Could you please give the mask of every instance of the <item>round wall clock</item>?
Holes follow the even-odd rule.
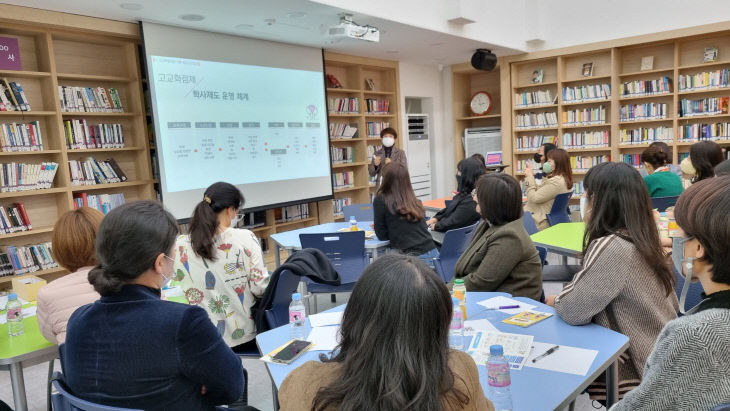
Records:
[[[492,107],[492,103],[493,104],[491,95],[485,91],[479,91],[473,95],[470,101],[470,110],[475,116],[479,116],[486,115]]]

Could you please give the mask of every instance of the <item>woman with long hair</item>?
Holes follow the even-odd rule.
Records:
[[[443,232],[450,230],[469,226],[479,221],[480,215],[475,211],[476,203],[472,198],[471,193],[475,186],[477,180],[484,173],[482,164],[476,159],[471,157],[461,160],[457,165],[457,193],[448,205],[427,221],[427,225],[434,231]]]
[[[620,397],[640,384],[647,358],[653,347],[657,336],[666,323],[676,317],[678,305],[674,287],[675,278],[666,260],[655,223],[647,189],[638,171],[626,163],[606,162],[591,168],[585,176],[584,184],[588,207],[585,213],[584,255],[582,268],[558,296],[547,296],[547,304],[554,305],[558,315],[570,325],[580,325],[592,322],[629,336],[629,348],[620,358],[618,370]],[[587,390],[593,399],[605,400],[605,382],[597,381]]]
[[[236,228],[239,209],[244,205],[244,198],[239,189],[229,183],[218,182],[207,188],[201,201],[195,207],[190,223],[190,234],[179,236],[176,243],[175,279],[180,281],[188,301],[204,308],[228,345],[238,351],[254,348],[256,331],[254,321],[251,317],[251,308],[258,298],[262,296],[268,284],[268,275],[259,241],[251,231]]]
[[[161,288],[172,279],[176,249],[177,221],[158,202],[140,201],[125,204],[112,210],[101,222],[96,239],[97,266],[89,271],[88,280],[101,296],[100,300],[77,309],[70,318],[65,342],[59,349],[66,384],[74,395],[91,402],[116,407],[151,410],[176,410],[180,409],[213,410],[215,406],[229,403],[242,396],[244,379],[240,360],[225,343],[202,309],[193,305],[161,300]]]
[[[438,252],[425,223],[425,212],[422,204],[416,197],[411,185],[410,178],[407,168],[399,163],[390,163],[382,169],[382,182],[373,200],[374,220],[374,227],[377,237],[382,240],[389,240],[391,248],[403,254],[417,256],[433,267],[433,258],[438,257]]]
[[[557,148],[547,152],[547,161],[542,164],[542,172],[547,176],[542,179],[542,183],[538,187],[535,177],[535,171],[529,166],[525,171],[525,193],[528,201],[524,207],[525,211],[531,212],[538,228],[540,230],[550,227],[546,216],[551,210],[556,196],[563,193],[572,192],[573,188],[572,171],[569,157],[566,151],[562,149]]]
[[[460,351],[449,349],[448,337],[453,305],[448,290],[439,276],[419,259],[392,253],[376,260],[366,268],[355,286],[343,315],[340,342],[331,359],[322,355],[322,362],[309,361],[290,373],[281,386],[279,397],[282,411],[295,410],[410,410],[414,411],[495,410],[483,394],[476,365],[470,356]]]
[[[721,147],[715,142],[706,140],[695,143],[690,146],[689,158],[695,170],[695,178],[691,181],[695,182],[715,176],[714,167],[724,160]]]

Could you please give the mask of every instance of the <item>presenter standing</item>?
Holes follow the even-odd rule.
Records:
[[[393,162],[399,162],[407,168],[407,162],[405,152],[395,146],[395,141],[397,138],[397,133],[395,129],[389,127],[382,130],[380,134],[382,142],[382,146],[377,148],[368,168],[369,175],[375,177],[376,189],[379,187],[381,178],[381,171],[384,166]]]

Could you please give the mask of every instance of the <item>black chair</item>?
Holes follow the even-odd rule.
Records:
[[[675,205],[679,197],[680,196],[669,196],[665,197],[651,197],[652,207],[660,212],[666,211],[666,209]]]

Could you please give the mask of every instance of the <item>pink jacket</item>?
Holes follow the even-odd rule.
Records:
[[[88,281],[88,273],[92,267],[83,267],[77,271],[53,281],[39,290],[37,298],[37,319],[41,333],[46,339],[61,345],[65,340],[67,323],[70,317],[76,309],[84,305],[95,302],[100,296]]]

